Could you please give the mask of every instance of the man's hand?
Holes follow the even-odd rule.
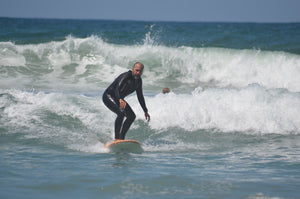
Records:
[[[145,117],[148,122],[150,121],[150,115],[147,113],[145,113]]]
[[[119,100],[120,103],[120,107],[121,109],[125,109],[126,105],[126,101],[125,101],[122,99]]]

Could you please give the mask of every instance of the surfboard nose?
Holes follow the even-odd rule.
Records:
[[[105,144],[105,148],[108,148],[110,152],[119,153],[142,153],[144,151],[139,142],[135,140],[115,140],[115,141],[106,145]]]

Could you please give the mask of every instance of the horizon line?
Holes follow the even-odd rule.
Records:
[[[45,17],[18,17],[4,16],[0,16],[0,18],[19,19],[31,19],[50,20],[84,20],[89,21],[87,20],[93,21],[91,20],[98,21],[124,21],[143,22],[155,22],[182,23],[243,23],[262,24],[285,24],[296,23],[300,23],[300,22],[293,21],[295,22],[267,22],[261,21],[263,22],[245,21],[207,21],[187,20],[148,20],[128,19],[118,19],[90,18],[73,18]]]

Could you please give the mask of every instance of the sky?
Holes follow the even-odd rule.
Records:
[[[42,18],[83,19],[102,19],[125,20],[160,21],[188,21],[211,22],[259,22],[257,23],[269,22],[273,23],[280,22],[300,22],[300,0],[0,0],[0,17]]]

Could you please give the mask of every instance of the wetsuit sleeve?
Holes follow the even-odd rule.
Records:
[[[138,87],[136,91],[138,99],[139,102],[144,112],[147,113],[148,111],[147,107],[146,106],[143,94],[142,87],[142,81],[139,87]]]
[[[123,83],[127,81],[126,80],[128,77],[128,73],[125,73],[121,74],[118,78],[117,83],[115,87],[114,92],[115,96],[118,101],[121,99],[120,93],[122,84],[125,84]]]

